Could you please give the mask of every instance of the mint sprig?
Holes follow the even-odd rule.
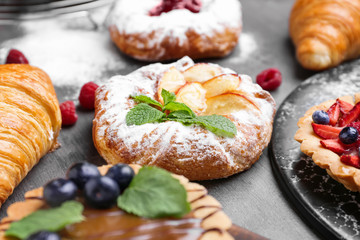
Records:
[[[55,232],[61,230],[67,225],[80,222],[84,220],[82,213],[84,208],[82,204],[78,202],[74,201],[69,201],[64,203],[60,207],[49,209],[45,209],[36,211],[20,220],[12,223],[9,228],[5,233],[5,236],[10,237],[15,237],[21,239],[25,239],[30,236],[30,235],[43,230]]]
[[[140,125],[148,123],[171,121],[176,121],[181,123],[186,126],[195,125],[201,126],[219,136],[226,137],[233,137],[236,135],[237,131],[235,124],[225,117],[220,115],[202,116],[198,116],[186,105],[184,103],[176,102],[176,95],[162,88],[161,96],[164,101],[164,105],[157,101],[143,95],[131,96],[138,104],[127,113],[126,120],[127,125]]]
[[[183,185],[176,179],[172,177],[170,173],[162,169],[156,167],[144,166],[139,171],[137,175],[135,175],[127,189],[118,198],[117,202],[119,207],[127,212],[143,217],[150,218],[175,217],[179,218],[188,213],[191,209],[190,205],[187,200],[187,193]]]

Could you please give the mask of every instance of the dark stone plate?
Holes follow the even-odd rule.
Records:
[[[269,149],[270,153],[273,171],[289,200],[307,221],[311,227],[319,231],[321,235],[327,239],[360,239],[360,197],[359,193],[350,192],[341,184],[332,179],[325,171],[313,163],[312,159],[300,152],[300,144],[294,140],[294,135],[298,128],[297,123],[298,119],[311,107],[327,100],[333,99],[345,95],[352,95],[356,92],[360,92],[360,60],[345,64],[339,67],[316,75],[310,78],[297,87],[286,99],[279,108],[274,123],[274,131],[271,145]]]

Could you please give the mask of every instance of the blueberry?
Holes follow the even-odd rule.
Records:
[[[29,236],[26,240],[61,240],[60,236],[57,234],[53,232],[44,231],[40,231],[40,232],[35,233]]]
[[[107,176],[111,178],[117,182],[121,191],[122,191],[126,188],[127,188],[135,174],[132,168],[129,166],[125,164],[118,164],[116,165],[115,165],[109,169],[106,175]]]
[[[329,123],[330,119],[328,113],[324,112],[326,111],[320,110],[318,110],[313,113],[312,118],[314,122],[314,123],[319,124],[323,124],[325,125]]]
[[[67,173],[67,178],[71,180],[77,185],[79,189],[83,189],[85,184],[89,179],[101,176],[100,172],[99,171],[95,165],[88,163],[76,163],[70,167]]]
[[[339,137],[342,143],[347,144],[351,144],[357,141],[358,136],[359,134],[356,128],[352,127],[347,127],[343,128],[339,135]]]
[[[47,203],[52,207],[56,207],[61,205],[62,203],[66,201],[75,199],[77,192],[78,189],[76,185],[70,180],[63,179],[59,178],[61,179],[56,179],[51,181],[45,185],[44,190],[44,198]]]
[[[85,185],[84,190],[84,196],[87,203],[91,206],[95,208],[110,208],[115,204],[120,192],[119,186],[117,184],[114,180],[106,176],[100,176],[102,177],[93,178],[88,181]]]

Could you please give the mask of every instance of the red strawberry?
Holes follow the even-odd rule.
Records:
[[[343,154],[346,150],[341,143],[339,139],[328,139],[326,140],[321,140],[320,142],[322,146],[338,154]]]
[[[351,166],[355,167],[356,168],[360,168],[360,157],[357,155],[343,155],[340,157],[340,161],[345,164]]]
[[[335,101],[339,104],[341,113],[344,114],[346,114],[347,113],[353,109],[354,105],[351,104],[342,100],[338,99]]]
[[[360,113],[360,103],[359,103],[355,105],[352,110],[351,110],[347,113],[343,115],[341,119],[339,119],[338,125],[341,127],[346,126],[352,122],[353,122],[359,117]]]
[[[333,126],[335,126],[340,116],[340,106],[338,102],[335,103],[329,108],[327,112],[329,116],[330,120],[329,124]]]
[[[319,136],[325,139],[337,139],[339,136],[340,131],[341,133],[342,128],[334,127],[328,125],[324,125],[320,124],[312,123],[313,131]]]

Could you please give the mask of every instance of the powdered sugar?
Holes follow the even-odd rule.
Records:
[[[253,35],[249,33],[243,32],[240,37],[238,45],[239,47],[239,51],[233,54],[229,61],[229,62],[234,64],[243,62],[247,60],[248,60],[249,57],[253,55],[253,54],[258,48],[258,46],[254,36]]]
[[[100,109],[97,110],[102,114],[96,120],[100,126],[97,130],[97,135],[106,138],[110,136],[116,141],[121,140],[122,143],[132,151],[136,152],[160,143],[161,148],[156,150],[154,155],[150,157],[154,160],[166,149],[172,139],[172,147],[176,147],[178,154],[190,152],[190,150],[203,152],[196,157],[200,159],[207,154],[213,154],[214,149],[218,149],[226,158],[230,165],[234,165],[234,157],[228,150],[236,141],[244,144],[237,144],[240,148],[246,145],[250,140],[255,146],[259,136],[263,137],[269,134],[269,129],[271,132],[271,126],[274,108],[271,103],[261,98],[251,97],[251,100],[255,102],[260,108],[262,113],[255,109],[253,110],[241,111],[231,114],[239,124],[245,124],[252,127],[250,132],[245,128],[239,130],[235,138],[225,138],[219,137],[208,131],[204,131],[200,126],[193,126],[187,127],[178,122],[170,121],[159,124],[146,124],[138,126],[126,126],[125,117],[127,113],[134,105],[133,101],[129,101],[129,95],[139,94],[140,92],[150,97],[154,98],[156,92],[157,82],[164,72],[172,66],[175,66],[178,70],[182,71],[194,65],[193,61],[190,58],[186,57],[173,64],[164,65],[162,64],[153,64],[142,68],[126,76],[116,76],[110,79],[108,83],[101,87],[97,92],[96,98],[99,102]],[[263,90],[257,85],[252,83],[251,78],[245,75],[241,75],[242,81],[238,90],[247,91],[250,93],[259,93]],[[194,160],[192,158],[186,157],[178,161]],[[224,69],[224,72],[234,72],[229,69]],[[151,136],[144,140],[144,135]],[[268,131],[261,131],[266,127]],[[257,130],[259,133],[254,134]]]
[[[213,32],[222,32],[224,27],[237,28],[242,25],[241,6],[239,0],[202,0],[202,7],[200,12],[196,14],[184,9],[164,13],[157,17],[152,17],[148,14],[151,9],[159,4],[162,0],[119,0],[109,19],[109,25],[115,24],[120,33],[135,34],[148,34],[156,30],[156,41],[150,42],[147,47],[151,47],[160,42],[165,38],[170,38],[172,41],[180,43],[180,45],[185,44],[187,38],[186,33],[189,29],[192,29],[201,35],[211,36]],[[145,46],[139,46],[140,49]]]

